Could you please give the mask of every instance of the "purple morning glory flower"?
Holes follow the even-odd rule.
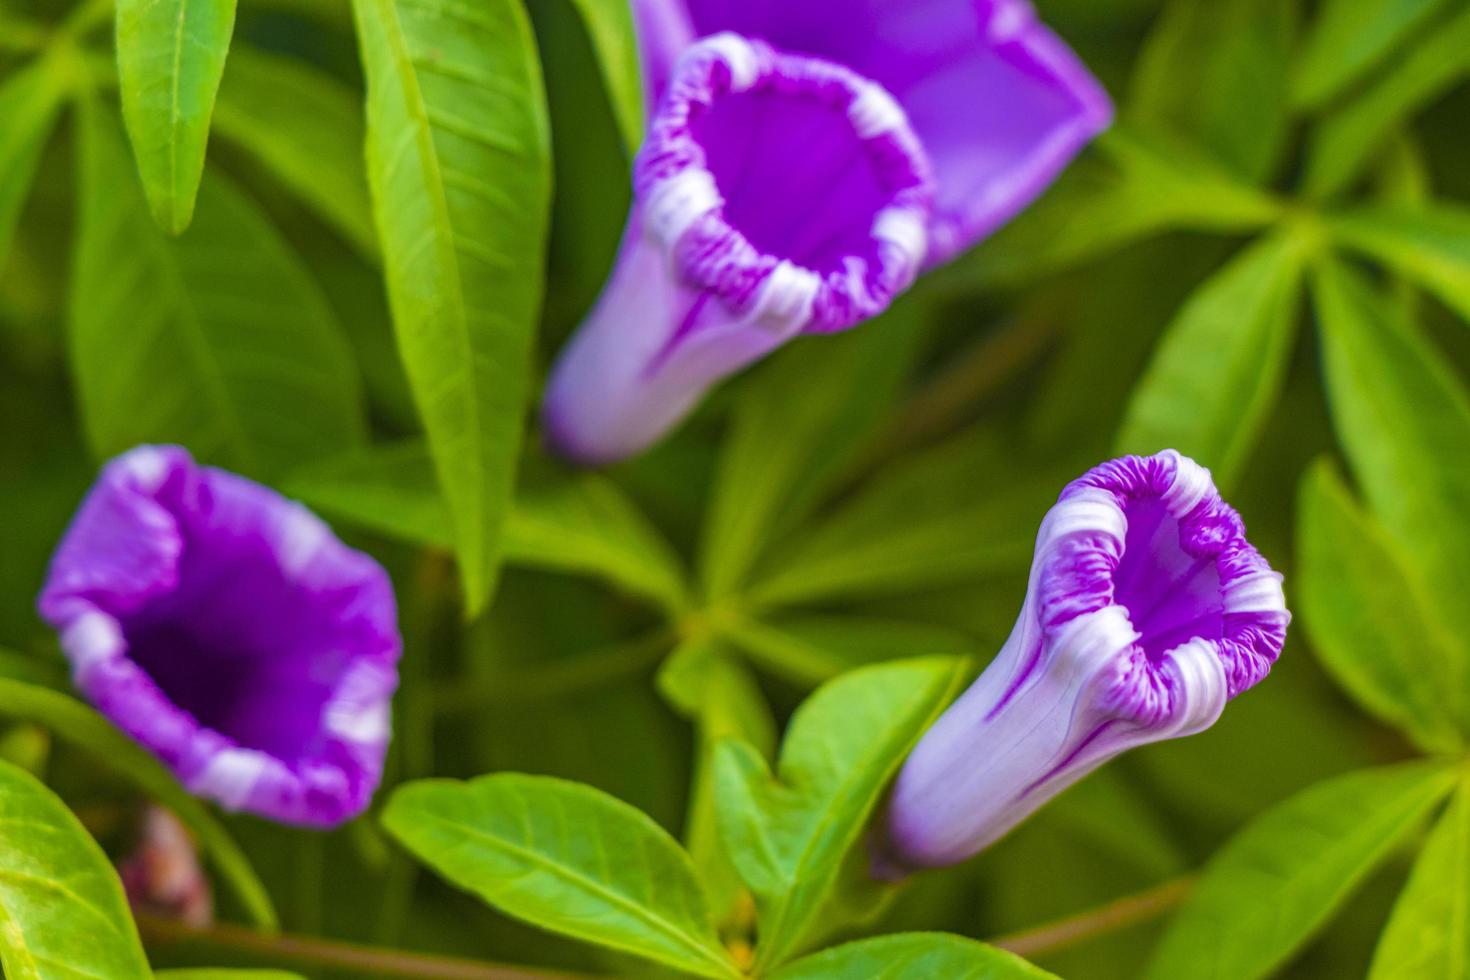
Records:
[[[1037,20],[1026,0],[926,0],[917,4],[869,0],[635,0],[634,9],[652,111],[647,139],[634,165],[634,205],[613,278],[553,372],[543,412],[547,439],[561,454],[585,462],[613,461],[645,449],[681,420],[711,385],[799,335],[844,330],[883,311],[923,268],[946,260],[978,241],[1032,200],[1111,117],[1107,96],[1066,47]]]
[[[908,869],[954,864],[994,842],[1061,790],[1112,757],[1136,745],[1197,733],[1215,722],[1228,700],[1263,679],[1280,652],[1289,621],[1280,578],[1248,541],[1238,514],[1222,501],[1206,469],[1171,450],[1148,457],[1127,457],[1104,463],[1069,485],[1041,524],[1025,605],[1007,644],[977,680],[922,738],[898,777],[887,812],[886,841],[875,872],[891,878]]]
[[[100,711],[169,766],[188,790],[224,805],[295,825],[333,826],[364,810],[379,782],[389,735],[390,704],[400,647],[392,587],[383,569],[369,557],[342,544],[322,521],[304,508],[241,476],[197,465],[182,448],[142,446],[107,463],[58,548],[38,604],[41,614],[58,629],[78,687]]]

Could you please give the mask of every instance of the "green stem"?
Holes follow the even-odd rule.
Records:
[[[990,944],[1029,958],[1059,950],[1154,919],[1182,903],[1191,891],[1197,879],[1196,875],[1188,875],[1166,881],[1150,889],[1123,897],[1090,910],[1024,930],[988,940]]]
[[[266,933],[236,925],[220,923],[199,930],[173,920],[141,914],[136,919],[145,943],[153,947],[200,947],[211,951],[226,950],[257,960],[292,967],[311,966],[339,970],[361,976],[384,978],[415,978],[419,980],[587,980],[598,975],[545,970],[334,941],[284,933]]]

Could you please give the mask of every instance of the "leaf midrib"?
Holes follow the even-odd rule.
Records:
[[[373,0],[379,12],[387,54],[402,87],[406,111],[414,125],[413,136],[426,177],[423,187],[433,219],[438,259],[452,279],[452,288],[446,290],[452,338],[462,359],[467,402],[473,407],[480,405],[474,354],[468,327],[468,312],[463,293],[462,274],[454,243],[456,235],[447,200],[443,192],[443,178],[428,111],[394,0]],[[483,530],[479,525],[483,512],[484,465],[482,455],[484,439],[477,410],[472,409],[465,416],[466,440],[474,449],[459,457],[459,463],[472,471],[471,487],[476,498],[473,508],[454,507],[453,501],[466,487],[456,487],[458,493],[446,493],[451,502],[451,520],[456,532],[456,547],[463,559],[467,541],[472,541],[476,560],[471,574],[478,576],[485,556],[481,553]],[[436,461],[445,457],[442,449],[435,451],[432,424],[430,430],[431,452]],[[466,522],[475,523],[474,534],[467,533]],[[384,204],[375,202],[375,207],[381,212]]]
[[[735,977],[741,976],[723,957],[716,955],[710,947],[654,912],[592,878],[587,877],[555,861],[551,856],[464,823],[458,823],[424,808],[417,811],[418,820],[437,823],[475,840],[483,842],[486,846],[515,856],[559,878],[584,887],[613,905],[621,908],[696,954],[698,958],[718,967],[722,976]]]

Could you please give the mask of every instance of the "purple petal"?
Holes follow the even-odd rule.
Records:
[[[1106,93],[1070,50],[1038,18],[1025,0],[687,0],[695,35],[732,30],[793,51],[821,56],[848,67],[886,87],[903,106],[933,164],[937,186],[928,261],[935,265],[970,247],[1022,209],[1045,188],[1087,142],[1110,123],[1112,109]],[[652,5],[664,11],[666,24],[675,5],[667,1]]]
[[[344,546],[315,515],[259,485],[224,471],[198,466],[181,448],[143,446],[108,463],[59,546],[39,602],[40,613],[58,629],[78,687],[106,716],[170,766],[189,790],[227,806],[298,825],[332,826],[362,812],[378,784],[389,734],[389,712],[400,646],[393,593],[387,575],[370,557]]]
[[[643,449],[677,423],[712,383],[750,363],[802,332],[838,331],[879,313],[911,282],[921,264],[932,189],[927,162],[899,107],[884,90],[841,66],[815,58],[788,55],[729,33],[697,42],[681,59],[635,166],[635,206],[615,273],[598,304],[554,369],[545,406],[546,431],[555,448],[586,463],[613,460]]]
[[[1228,700],[1264,678],[1282,648],[1289,619],[1278,575],[1247,541],[1238,514],[1220,499],[1207,470],[1171,450],[1149,457],[1128,457],[1103,464],[1069,486],[1041,524],[1026,602],[1010,639],[991,665],[922,738],[900,773],[888,810],[887,840],[875,872],[890,877],[912,868],[947,865],[968,857],[999,838],[1059,791],[1129,747],[1199,732],[1213,724]]]

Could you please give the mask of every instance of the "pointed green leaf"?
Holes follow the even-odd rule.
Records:
[[[1398,545],[1358,506],[1331,467],[1322,460],[1302,480],[1298,516],[1298,566],[1294,579],[1298,609],[1321,661],[1344,688],[1370,712],[1407,733],[1414,742],[1429,752],[1449,752],[1461,747],[1453,685],[1456,672],[1450,639],[1432,616],[1421,587]]]
[[[197,222],[186,237],[166,238],[150,223],[112,119],[101,109],[83,112],[81,147],[82,193],[81,224],[70,297],[71,355],[86,436],[97,456],[104,459],[142,442],[179,442],[208,462],[263,476],[361,441],[365,426],[355,365],[335,316],[301,263],[249,199],[214,173],[202,185]]]
[[[552,778],[503,773],[464,782],[425,779],[395,790],[384,811],[383,823],[410,851],[454,884],[472,892],[508,914],[541,927],[603,945],[706,977],[739,977],[716,936],[705,897],[686,853],[655,822],[633,807],[588,786]]]
[[[1470,635],[1470,605],[1463,600],[1470,591],[1470,524],[1463,516],[1470,511],[1470,399],[1460,379],[1428,342],[1364,279],[1342,263],[1323,261],[1314,277],[1314,297],[1321,322],[1329,397],[1334,424],[1371,511],[1399,544],[1428,591],[1426,596],[1440,621],[1457,636]],[[1462,652],[1456,649],[1459,678],[1470,666]],[[1458,680],[1450,689],[1460,693],[1464,683]]]
[[[120,92],[125,122],[150,210],[159,226],[171,234],[181,234],[191,223],[203,170],[211,117],[235,22],[235,0],[116,0],[116,41]]]
[[[10,76],[0,86],[0,119],[5,121],[0,128],[0,264],[4,261],[16,226],[30,189],[42,151],[56,120],[68,86],[67,73],[70,62],[58,55],[39,60]]]
[[[1322,105],[1389,55],[1444,5],[1445,0],[1326,0],[1319,9],[1294,64],[1291,91],[1293,101],[1297,106],[1309,108]]]
[[[1304,185],[1309,194],[1320,198],[1342,191],[1356,178],[1394,124],[1402,122],[1470,72],[1470,8],[1428,28],[1422,40],[1394,63],[1356,98],[1326,118],[1314,132],[1309,148]]]
[[[504,557],[511,564],[593,575],[676,611],[687,604],[683,567],[669,544],[613,482],[592,473],[522,489],[505,528]],[[422,443],[415,441],[367,448],[334,456],[292,472],[283,484],[287,492],[324,511],[339,515],[369,528],[416,543],[444,548],[450,545],[449,516],[433,477],[431,461]]]
[[[1356,772],[1309,787],[1253,821],[1212,858],[1194,892],[1173,921],[1150,965],[1148,980],[1254,980],[1267,975],[1300,947],[1379,863],[1416,828],[1453,785],[1453,776],[1440,764],[1414,763]]]
[[[540,68],[529,24],[519,0],[353,0],[368,88],[368,169],[395,330],[452,520],[467,609],[472,617],[485,607],[494,586],[529,396],[530,351],[542,296],[550,191],[549,131]]]
[[[872,938],[837,946],[792,963],[773,974],[771,980],[894,980],[1043,980],[1053,975],[1008,952],[962,937],[937,933],[901,933]]]
[[[239,846],[203,804],[184,789],[161,763],[99,714],[68,695],[22,681],[0,678],[0,716],[34,722],[50,730],[55,736],[94,758],[98,763],[124,777],[166,807],[190,829],[256,924],[264,928],[276,928],[277,919],[270,897]]]
[[[643,138],[643,91],[636,36],[630,3],[626,0],[572,0],[584,23],[601,68],[604,84],[625,146],[631,153],[641,145]]]
[[[1116,443],[1117,452],[1147,454],[1171,447],[1210,467],[1218,485],[1228,490],[1238,477],[1279,393],[1294,337],[1305,244],[1290,235],[1268,237],[1247,248],[1201,286],[1167,328],[1148,369],[1135,388]]]
[[[1422,286],[1466,319],[1470,321],[1470,210],[1447,202],[1436,202],[1428,206],[1412,208],[1376,208],[1350,212],[1332,220],[1329,228],[1343,243],[1386,264],[1398,274]]]
[[[1368,980],[1416,980],[1423,977],[1438,980],[1467,980],[1470,976],[1470,783],[1462,782],[1454,799],[1433,830],[1416,862],[1406,887],[1398,899],[1375,954]]]
[[[375,257],[377,248],[363,154],[365,139],[361,96],[300,59],[285,58],[236,45],[221,83],[213,119],[215,133],[245,149],[287,187],[364,254]]]
[[[1263,182],[1279,159],[1287,131],[1287,78],[1296,23],[1296,3],[1279,0],[1175,0],[1166,7],[1142,52],[1132,87],[1131,111],[1134,119],[1190,138],[1236,173],[1253,182]]]
[[[687,640],[666,660],[658,675],[658,686],[665,699],[695,724],[697,758],[684,836],[689,853],[711,899],[718,920],[730,910],[740,890],[741,880],[718,835],[713,759],[715,747],[723,738],[740,738],[754,747],[763,757],[770,758],[776,742],[775,725],[769,706],[749,668],[708,639]]]
[[[842,923],[832,907],[843,863],[860,840],[883,791],[912,746],[949,699],[961,678],[962,662],[944,657],[876,665],[851,672],[819,688],[797,711],[784,738],[774,778],[760,753],[744,741],[726,740],[717,747],[715,761],[716,796],[721,835],[737,868],[758,899],[760,928],[757,970],[780,964]]]
[[[0,760],[0,961],[9,980],[69,980],[76,977],[105,977],[109,980],[147,980],[152,977],[118,877],[102,850],[60,799],[31,775]]]

